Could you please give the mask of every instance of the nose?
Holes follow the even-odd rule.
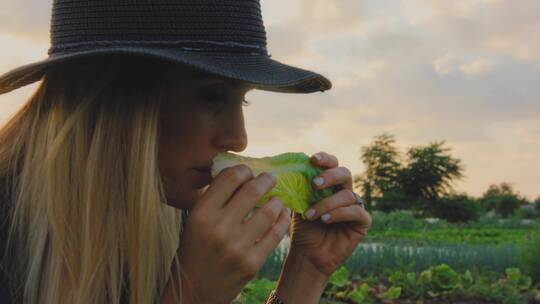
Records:
[[[223,151],[229,151],[240,152],[246,149],[248,140],[247,137],[242,110],[236,112],[236,115],[227,117],[221,124],[217,124],[215,140],[214,144],[220,152]]]

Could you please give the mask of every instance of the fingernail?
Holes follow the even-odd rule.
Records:
[[[292,212],[290,208],[286,208],[286,211],[289,217],[290,217]]]
[[[322,186],[320,185],[324,184],[324,178],[320,177],[318,177],[314,179],[314,183],[318,186]]]
[[[314,157],[318,160],[320,160],[318,161],[322,160],[322,156],[319,154],[315,154]]]
[[[314,209],[310,209],[304,213],[304,215],[307,219],[311,219],[315,214],[315,210]]]
[[[321,216],[321,219],[326,222],[327,221],[330,219],[331,215],[329,214],[325,214]]]

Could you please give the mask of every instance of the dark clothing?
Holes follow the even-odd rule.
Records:
[[[6,184],[4,182],[0,182],[0,304],[9,304],[13,303],[13,301],[9,291],[8,284],[9,283],[8,278],[5,267],[6,261],[3,260],[7,241],[7,237],[9,225],[9,217],[8,213],[9,207],[9,197]]]
[[[8,288],[7,289],[8,283],[7,278],[3,271],[4,270],[0,271],[0,304],[11,304],[12,302],[10,294]]]

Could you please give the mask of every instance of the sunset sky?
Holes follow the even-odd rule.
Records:
[[[333,89],[324,93],[302,94],[286,94],[254,91],[246,97],[252,104],[244,109],[249,146],[242,154],[259,157],[288,152],[304,152],[310,155],[321,150],[336,155],[341,164],[357,174],[365,170],[359,158],[361,147],[370,144],[375,136],[386,132],[394,135],[402,152],[409,147],[444,140],[452,155],[462,160],[466,177],[454,185],[457,191],[479,196],[493,183],[510,182],[517,191],[531,200],[540,195],[540,0],[530,0],[262,0],[263,15],[268,37],[268,47],[273,59],[319,72],[331,79],[334,85]],[[0,75],[18,66],[46,58],[49,45],[49,25],[51,0],[0,0]],[[21,107],[38,85],[34,84],[0,96],[0,124],[4,122]]]

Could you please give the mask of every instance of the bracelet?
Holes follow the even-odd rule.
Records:
[[[268,299],[266,303],[267,304],[285,304],[280,298],[279,299],[275,293],[275,290],[272,290]]]

